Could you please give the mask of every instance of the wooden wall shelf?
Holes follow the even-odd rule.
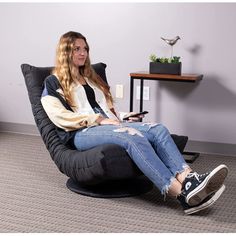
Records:
[[[157,80],[167,80],[171,81],[188,82],[196,82],[200,80],[202,80],[203,76],[202,74],[183,74],[179,75],[163,74],[151,74],[148,72],[143,71],[145,72],[140,72],[130,73],[130,77],[134,79],[140,79]]]
[[[164,81],[183,82],[196,82],[202,80],[203,76],[202,74],[183,74],[179,75],[163,74],[149,74],[151,73],[145,71],[141,71],[141,72],[130,73],[130,111],[133,111],[133,106],[134,82],[135,79],[140,80],[140,112],[143,111],[143,88],[144,80],[149,80]]]

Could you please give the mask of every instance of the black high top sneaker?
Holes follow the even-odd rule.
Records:
[[[214,193],[212,193],[205,198],[202,202],[194,206],[189,206],[185,201],[185,197],[181,195],[177,197],[177,198],[181,204],[183,208],[185,214],[189,215],[192,214],[199,212],[208,208],[216,202],[216,201],[221,195],[224,191],[225,189],[225,185],[222,185],[220,189]]]
[[[190,206],[195,206],[199,204],[206,198],[213,193],[217,191],[221,188],[228,173],[228,169],[226,165],[220,164],[222,165],[220,165],[210,172],[205,173],[200,175],[195,172],[192,172],[188,174],[183,183],[183,185],[181,195],[185,198],[185,202]]]

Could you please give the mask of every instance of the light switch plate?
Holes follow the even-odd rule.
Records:
[[[143,89],[143,100],[149,100],[150,98],[150,90],[149,86],[144,86]],[[137,86],[136,89],[136,99],[139,100],[140,100],[140,86]]]
[[[117,84],[116,87],[116,98],[123,98],[123,85],[121,84]]]

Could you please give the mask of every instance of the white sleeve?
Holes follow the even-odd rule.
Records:
[[[44,109],[51,121],[57,126],[65,130],[66,131],[70,131],[78,129],[82,127],[87,127],[97,125],[96,120],[98,119],[99,115],[99,114],[82,115],[72,111],[66,109],[63,105],[58,98],[48,95],[41,97],[41,102]]]

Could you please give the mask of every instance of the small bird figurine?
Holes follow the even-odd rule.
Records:
[[[163,40],[168,44],[171,46],[171,58],[173,58],[173,45],[177,44],[176,43],[180,38],[181,37],[177,36],[173,39],[166,39],[162,37],[160,38]]]
[[[162,37],[160,38],[163,40],[168,44],[171,46],[175,45],[176,43],[180,38],[181,37],[177,36],[173,39],[166,39]]]

